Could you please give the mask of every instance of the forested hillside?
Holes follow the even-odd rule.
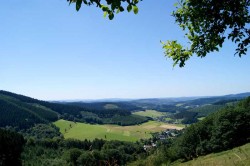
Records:
[[[12,126],[18,129],[26,129],[36,124],[43,123],[47,123],[55,121],[61,118],[67,120],[83,122],[92,123],[96,123],[101,124],[105,123],[123,125],[128,125],[139,124],[147,121],[149,119],[144,117],[132,115],[131,112],[132,109],[137,109],[137,107],[124,104],[120,104],[118,110],[115,106],[113,109],[111,104],[107,105],[107,102],[105,105],[107,106],[106,109],[97,109],[101,106],[88,106],[88,108],[81,106],[70,104],[62,104],[43,101],[20,95],[5,91],[0,91],[0,112],[2,115],[0,118],[0,127]]]
[[[211,99],[208,100],[207,98],[201,99],[196,99],[195,102],[196,104],[200,104],[198,105],[193,105],[193,101],[185,101],[187,102],[180,104],[182,103],[176,104],[182,106],[178,106],[186,109],[181,111],[175,110],[177,111],[168,117],[172,119],[173,120],[177,120],[182,123],[185,124],[190,124],[198,122],[198,121],[203,119],[209,115],[218,111],[223,108],[227,106],[232,106],[237,105],[237,103],[241,100],[239,99],[225,99],[225,97],[219,98],[218,96],[217,98]],[[210,102],[213,101],[212,103]]]
[[[1,112],[0,121],[0,127],[11,126],[16,127],[20,129],[25,129],[30,127],[38,123],[45,123],[52,122],[58,119],[58,114],[50,109],[44,107],[38,104],[33,104],[25,103],[15,98],[3,95],[0,94],[0,114]]]
[[[198,156],[203,155],[214,152],[218,152],[242,145],[250,141],[250,98],[247,98],[239,103],[237,106],[228,106],[213,114],[212,114],[203,120],[197,123],[192,125],[186,129],[183,135],[179,138],[177,140],[173,147],[171,148],[173,153],[173,157],[178,158],[183,158],[187,160],[194,158]]]
[[[182,135],[175,139],[165,143],[158,149],[160,150],[148,159],[156,163],[160,163],[173,161],[177,160],[186,161],[208,154],[212,153],[219,152],[243,145],[250,142],[250,96],[246,99],[241,101],[236,105],[228,106],[210,115],[201,121],[197,123],[191,125],[184,130]],[[147,162],[147,160],[141,161],[141,163]]]
[[[123,110],[130,111],[141,110],[141,107],[139,107],[132,103],[128,102],[122,102],[119,101],[115,102],[95,102],[91,103],[81,102],[64,102],[65,104],[78,106],[80,107],[89,109],[94,110],[118,110],[125,111]]]
[[[242,145],[250,141],[250,135],[248,131],[250,131],[250,115],[249,108],[247,109],[240,107],[235,108],[226,108],[206,118],[202,121],[187,128],[185,132],[182,137],[177,140],[176,146],[172,147],[178,152],[174,155],[188,160],[198,156],[229,149],[238,146]]]

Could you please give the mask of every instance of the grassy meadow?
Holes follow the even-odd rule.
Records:
[[[59,126],[61,132],[67,140],[67,138],[72,138],[82,140],[87,139],[92,140],[96,138],[110,140],[117,140],[135,142],[138,140],[142,139],[149,138],[151,137],[151,133],[155,132],[159,132],[164,130],[168,128],[172,128],[181,129],[182,127],[177,126],[155,121],[150,121],[139,125],[127,126],[109,125],[89,124],[76,122],[76,123],[69,121],[63,120],[59,120],[54,123],[58,128]]]
[[[249,166],[250,164],[250,143],[247,144],[230,150],[224,151],[219,153],[209,154],[211,155],[202,156],[198,158],[188,162],[182,163],[177,162],[172,165],[181,166]]]
[[[153,110],[146,110],[144,111],[138,111],[133,113],[133,114],[147,117],[155,118],[159,117],[164,116],[167,114],[165,113]]]

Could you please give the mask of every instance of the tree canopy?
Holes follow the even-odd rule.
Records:
[[[166,57],[170,58],[174,61],[174,65],[184,66],[186,61],[192,56],[196,55],[199,57],[204,57],[209,53],[217,51],[222,47],[225,40],[230,40],[236,44],[235,55],[241,56],[246,54],[250,41],[250,27],[249,29],[250,17],[249,12],[250,0],[223,0],[219,1],[213,0],[181,0],[175,4],[176,10],[172,14],[177,24],[183,29],[188,40],[187,45],[184,46],[175,40],[172,41],[162,42]],[[82,3],[88,6],[95,5],[104,12],[104,16],[108,15],[109,19],[112,20],[115,13],[123,12],[125,7],[128,12],[132,11],[136,14],[138,13],[138,9],[137,5],[141,0],[70,0],[66,0],[71,3],[75,3],[77,12],[81,8]]]
[[[223,0],[219,1],[213,0],[182,0],[178,3],[176,11],[173,12],[173,17],[174,15],[176,21],[183,30],[187,30],[186,35],[189,41],[190,45],[186,48],[174,41],[167,41],[163,46],[166,55],[174,60],[175,64],[179,64],[180,68],[185,65],[185,61],[189,59],[194,53],[199,57],[205,57],[209,53],[215,51],[219,51],[219,46],[221,48],[226,38],[238,44],[236,50],[235,54],[237,54],[241,57],[242,55],[246,54],[247,50],[250,40],[250,31],[249,26],[250,20],[249,11],[248,9],[250,4],[250,0]]]

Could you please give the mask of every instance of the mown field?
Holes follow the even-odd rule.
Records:
[[[234,149],[218,153],[216,153],[204,156],[198,158],[188,162],[182,163],[177,162],[172,165],[177,166],[249,166],[250,164],[250,143],[247,144],[236,148],[234,148]]]
[[[167,114],[165,113],[153,110],[146,110],[144,111],[138,111],[133,113],[133,114],[147,117],[155,118],[159,117],[164,116]]]
[[[140,125],[128,126],[107,125],[89,124],[76,122],[76,123],[69,121],[63,120],[59,120],[54,123],[58,128],[59,126],[61,132],[67,140],[67,138],[72,138],[82,140],[87,139],[92,140],[96,138],[110,140],[117,140],[134,142],[141,139],[149,138],[151,137],[151,133],[155,132],[159,132],[164,130],[168,128],[172,128],[181,129],[182,127],[177,126],[164,123],[160,122],[152,121],[147,122]]]

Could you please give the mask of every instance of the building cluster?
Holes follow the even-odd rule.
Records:
[[[143,147],[145,151],[149,151],[151,149],[156,147],[157,146],[156,142],[157,144],[157,141],[168,140],[166,139],[171,139],[178,136],[181,131],[176,129],[166,129],[165,131],[158,133],[154,135],[152,140],[151,140],[149,144],[145,144]]]

